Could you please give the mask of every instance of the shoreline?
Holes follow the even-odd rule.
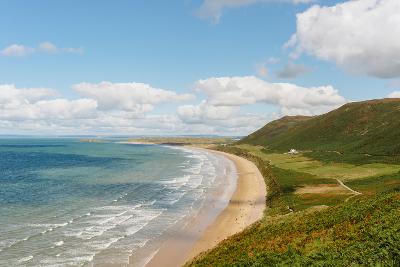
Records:
[[[216,207],[222,203],[216,203],[222,199],[213,199],[210,205],[204,206],[200,211],[183,230],[188,236],[188,238],[182,238],[174,236],[165,241],[162,245],[147,262],[142,262],[146,267],[161,266],[168,267],[181,266],[189,262],[203,252],[213,248],[223,240],[243,230],[250,225],[262,218],[265,207],[266,189],[264,179],[258,169],[252,162],[238,156],[210,149],[190,146],[186,146],[187,148],[204,150],[208,152],[223,156],[233,162],[237,173],[237,177],[235,189],[231,193],[224,206],[218,210]]]

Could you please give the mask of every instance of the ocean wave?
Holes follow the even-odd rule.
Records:
[[[40,260],[40,266],[52,267],[71,266],[82,266],[84,263],[88,263],[93,261],[95,254],[95,253],[86,252],[81,250],[84,254],[85,255],[78,256],[74,256],[74,254],[76,250],[70,250],[66,252],[58,255],[60,256],[53,258],[45,258]]]
[[[62,246],[64,243],[64,241],[60,240],[62,241],[55,242],[54,245],[58,247],[58,246]]]
[[[31,260],[32,258],[33,260],[33,255],[29,255],[29,256],[19,259],[18,260],[19,263],[23,263]]]
[[[35,264],[39,266],[62,266],[104,263],[111,254],[122,258],[112,260],[126,260],[129,255],[141,247],[146,250],[146,244],[150,243],[149,247],[156,243],[161,234],[190,214],[198,209],[205,197],[205,193],[212,184],[218,174],[223,173],[211,153],[179,148],[184,152],[183,159],[173,173],[174,177],[155,180],[155,184],[142,183],[134,189],[130,188],[129,193],[119,191],[115,194],[107,195],[107,199],[102,199],[102,205],[97,207],[87,206],[74,210],[74,215],[58,212],[59,215],[51,217],[51,221],[62,221],[56,223],[30,224],[31,228],[38,233],[32,236],[40,235],[40,242],[49,242],[48,251],[42,254],[34,248],[32,249],[34,257],[29,264]],[[32,244],[38,244],[35,239],[24,244],[21,248],[32,248]],[[144,198],[135,197],[136,192],[143,194]],[[29,236],[22,239],[23,242],[33,237]],[[126,203],[137,201],[137,203],[127,204]],[[167,178],[169,173],[165,173]]]
[[[146,225],[159,216],[163,213],[165,209],[161,209],[163,210],[149,210],[141,212],[136,218],[130,221],[125,221],[124,224],[126,225],[130,225],[125,231],[127,236],[130,236],[136,233],[145,227]]]
[[[90,243],[90,247],[94,248],[97,251],[102,251],[108,248],[113,244],[117,242],[123,238],[125,237],[123,236],[118,236],[120,237],[111,238],[106,241],[104,240],[96,242],[94,242]]]

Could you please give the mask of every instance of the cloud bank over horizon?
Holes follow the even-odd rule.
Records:
[[[280,116],[297,114],[310,115],[320,114],[347,102],[332,86],[307,88],[285,83],[270,83],[252,76],[247,77],[229,77],[211,78],[195,82],[193,86],[193,94],[184,93],[180,94],[174,91],[156,88],[144,83],[114,83],[108,82],[75,84],[70,88],[80,96],[75,99],[68,99],[55,90],[47,88],[19,88],[10,84],[0,85],[0,126],[4,129],[13,129],[20,133],[61,134],[94,134],[98,133],[113,134],[193,134],[197,133],[238,135],[247,134],[262,126],[267,122]],[[268,104],[276,106],[279,110],[276,114],[266,114],[251,112],[242,112],[240,108],[255,104]],[[155,110],[160,104],[180,103],[175,112],[163,113]],[[196,99],[201,101],[197,104],[188,104]]]
[[[278,116],[289,115],[317,115],[329,111],[346,103],[346,99],[339,94],[338,90],[330,86],[326,86],[306,88],[294,84],[286,83],[271,83],[252,76],[247,76],[243,77],[229,77],[211,78],[197,81],[194,85],[194,91],[203,93],[207,97],[198,105],[185,105],[178,108],[178,113],[184,121],[191,122],[195,121],[208,120],[225,120],[236,116],[241,106],[250,105],[259,103],[273,105],[279,108]]]

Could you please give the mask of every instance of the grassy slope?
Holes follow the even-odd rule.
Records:
[[[362,198],[352,202],[348,202],[332,208],[312,212],[308,211],[290,214],[274,220],[266,216],[263,220],[242,232],[226,240],[215,249],[197,259],[189,266],[348,266],[352,265],[375,266],[380,264],[384,266],[400,266],[400,225],[398,221],[400,214],[400,193],[383,194],[373,198]]]
[[[268,154],[263,155],[259,148],[238,146],[228,146],[219,149],[253,160],[265,178],[268,192],[267,199],[267,208],[264,217],[261,222],[255,224],[244,231],[224,241],[216,248],[204,254],[188,265],[193,266],[305,266],[312,265],[316,266],[371,265],[382,264],[386,266],[398,266],[400,255],[400,225],[397,218],[400,214],[400,193],[389,193],[400,186],[398,173],[377,177],[351,180],[352,185],[367,194],[345,202],[349,195],[339,194],[310,194],[298,195],[294,194],[295,190],[306,185],[331,185],[336,182],[331,178],[323,178],[309,173],[297,171],[289,168],[285,169],[269,164]],[[382,186],[383,181],[387,186]],[[295,212],[290,212],[289,207]]]
[[[324,161],[348,162],[358,164],[370,162],[400,163],[400,119],[400,99],[383,99],[346,104],[338,109],[317,117],[286,117],[268,124],[259,130],[240,141],[241,144],[261,145],[270,150],[280,152],[287,151],[292,148],[309,152],[308,156]]]

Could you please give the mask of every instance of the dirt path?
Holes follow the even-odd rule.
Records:
[[[353,196],[351,196],[344,201],[347,202],[347,201],[355,196],[363,194],[360,192],[356,191],[344,184],[341,180],[337,179],[336,179],[339,184],[339,185],[348,190],[352,192],[353,194]]]

